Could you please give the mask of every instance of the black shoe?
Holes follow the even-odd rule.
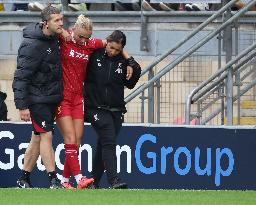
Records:
[[[30,179],[18,179],[17,182],[17,186],[20,188],[33,188],[33,187],[30,182]]]
[[[128,185],[124,182],[120,182],[122,181],[118,178],[115,178],[111,184],[111,188],[116,189],[127,189],[128,187]]]
[[[50,189],[60,189],[64,188],[61,183],[59,179],[57,178],[52,178],[50,182]]]

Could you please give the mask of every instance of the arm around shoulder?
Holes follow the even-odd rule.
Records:
[[[141,68],[137,61],[131,56],[132,57],[130,57],[125,61],[127,61],[127,65],[132,67],[133,68],[133,72],[131,78],[128,80],[126,80],[125,86],[130,89],[133,89],[138,81],[140,77],[141,73]]]

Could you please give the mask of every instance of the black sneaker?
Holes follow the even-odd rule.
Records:
[[[33,187],[30,182],[30,179],[18,179],[17,182],[17,186],[20,188],[33,188]]]
[[[50,189],[60,189],[64,188],[61,183],[59,179],[57,178],[52,178],[50,182]]]
[[[111,188],[116,189],[127,189],[128,187],[128,185],[124,182],[120,182],[122,181],[118,178],[115,178],[111,184]]]

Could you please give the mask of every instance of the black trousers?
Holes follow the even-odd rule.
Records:
[[[92,176],[95,180],[95,184],[99,184],[101,177],[106,169],[107,178],[109,183],[112,184],[113,180],[117,177],[117,170],[116,147],[116,142],[118,134],[122,125],[123,119],[123,115],[121,111],[116,112],[112,112],[107,110],[101,109],[86,109],[86,114],[85,112],[86,121],[89,121],[96,132],[98,137],[97,142],[96,152],[93,159],[92,172]]]

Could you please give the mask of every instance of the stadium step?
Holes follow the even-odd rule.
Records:
[[[256,109],[256,101],[244,101],[242,102],[241,103],[241,109]]]
[[[255,117],[256,119],[256,101],[243,101],[241,104],[241,117]]]
[[[256,125],[256,101],[245,101],[241,102],[241,110],[240,125]],[[233,117],[233,125],[237,125],[238,120],[237,117]],[[227,118],[225,117],[224,121],[226,125],[227,123]]]
[[[256,117],[240,117],[240,125],[256,125]],[[233,125],[238,125],[237,121],[238,123],[237,117],[233,117]],[[224,123],[227,124],[227,119],[225,116]]]

